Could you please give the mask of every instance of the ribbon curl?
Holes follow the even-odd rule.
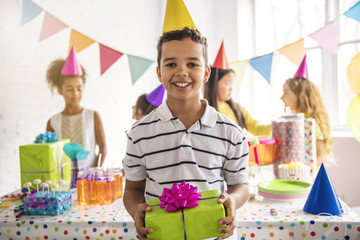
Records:
[[[197,193],[198,188],[191,185],[183,181],[182,183],[178,184],[174,183],[171,189],[165,188],[164,187],[163,192],[159,199],[161,201],[160,206],[161,208],[165,208],[166,211],[171,212],[177,211],[182,209],[183,208],[193,208],[199,205],[198,204],[197,200],[201,199],[201,194]]]

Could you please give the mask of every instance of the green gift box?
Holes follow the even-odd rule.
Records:
[[[199,205],[194,208],[185,208],[181,211],[173,212],[167,212],[164,208],[160,208],[160,199],[154,199],[148,200],[148,204],[152,207],[152,211],[146,212],[145,219],[145,227],[154,229],[152,233],[147,235],[147,238],[154,240],[166,239],[169,240],[176,240],[185,239],[184,234],[186,234],[186,239],[197,240],[225,236],[225,233],[220,233],[216,230],[220,227],[224,227],[227,225],[219,225],[218,221],[225,218],[225,207],[217,202],[219,194],[217,190],[208,191],[200,192],[201,196],[201,200],[198,200]],[[184,221],[182,220],[184,215]]]
[[[58,181],[62,179],[66,181],[66,185],[62,187],[65,189],[69,189],[70,184],[71,180],[71,161],[69,157],[64,153],[63,148],[65,144],[71,141],[68,139],[64,139],[57,142],[43,143],[38,143],[20,146],[19,149],[20,160],[21,182],[22,187],[27,181],[32,183],[34,179],[39,179],[43,182],[50,179],[53,183],[58,183]]]

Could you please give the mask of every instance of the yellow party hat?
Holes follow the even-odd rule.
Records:
[[[163,33],[175,30],[180,30],[186,27],[193,29],[196,29],[196,27],[183,1],[184,0],[168,0],[167,2],[163,28]]]

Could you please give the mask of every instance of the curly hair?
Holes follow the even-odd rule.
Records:
[[[176,30],[168,32],[166,32],[158,39],[157,50],[158,53],[157,58],[157,63],[159,68],[160,66],[160,62],[162,54],[162,45],[163,43],[171,41],[176,40],[180,41],[187,38],[191,38],[191,40],[202,45],[203,55],[206,68],[208,65],[208,50],[207,39],[204,37],[202,35],[197,29],[193,29],[185,27],[181,30]]]
[[[331,128],[330,127],[329,120],[325,105],[318,88],[315,84],[308,79],[304,78],[291,78],[287,79],[285,83],[297,97],[296,107],[297,111],[305,114],[315,119],[316,123],[319,125],[320,129],[323,134],[324,139],[323,139],[326,152],[330,154],[332,150],[332,139],[330,135]]]
[[[69,76],[65,75],[62,75],[61,72],[64,65],[65,61],[64,59],[56,59],[49,64],[46,74],[46,81],[49,87],[52,92],[57,88],[61,88],[62,84],[63,86],[64,80],[65,78]],[[82,80],[84,85],[85,85],[86,81],[86,75],[87,75],[85,70],[82,65],[81,67],[83,72],[83,76],[80,76]]]

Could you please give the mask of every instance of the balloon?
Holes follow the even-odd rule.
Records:
[[[353,57],[350,62],[347,69],[347,76],[348,82],[352,90],[356,95],[360,94],[360,53],[359,53]]]
[[[353,134],[355,139],[360,142],[360,93],[359,95],[354,98],[353,98],[348,107],[347,112],[347,124],[350,130]]]

